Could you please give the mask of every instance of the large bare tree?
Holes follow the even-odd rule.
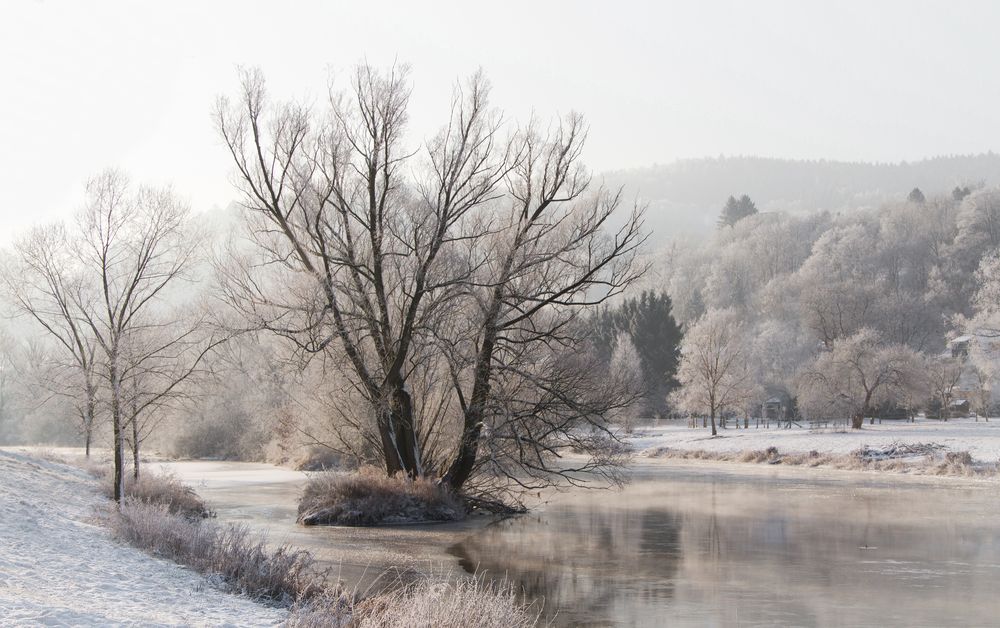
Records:
[[[518,469],[550,469],[547,460],[583,420],[595,422],[605,406],[618,404],[616,396],[595,405],[558,387],[580,379],[539,369],[581,342],[578,310],[621,292],[641,271],[634,262],[641,239],[641,212],[634,211],[609,232],[608,225],[621,203],[619,196],[589,189],[590,178],[578,162],[586,133],[582,120],[573,114],[542,133],[535,124],[510,132],[488,100],[489,84],[478,74],[457,88],[442,130],[416,150],[405,143],[409,88],[406,68],[395,67],[383,72],[361,65],[344,93],[332,89],[328,108],[317,112],[295,103],[270,103],[259,71],[242,72],[242,89],[236,99],[221,98],[216,109],[216,125],[232,156],[254,247],[237,251],[222,268],[226,299],[255,326],[288,337],[306,355],[322,355],[362,401],[375,427],[365,441],[377,448],[389,474],[440,475],[453,489],[462,487],[477,467],[485,432],[496,437],[501,422],[534,451],[523,452]],[[565,411],[560,419],[538,412],[551,422],[534,437],[521,414],[543,402],[550,408],[560,403]],[[532,393],[514,406],[499,404],[498,383]]]

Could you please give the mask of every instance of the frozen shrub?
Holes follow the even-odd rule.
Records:
[[[958,465],[973,465],[973,460],[969,451],[962,451],[960,452],[949,452],[945,454],[945,461],[948,463]]]
[[[317,474],[307,483],[298,507],[299,521],[305,525],[340,525],[365,526],[432,521],[450,521],[464,518],[464,506],[454,494],[427,478],[410,479],[404,476],[387,477],[382,470],[372,467],[362,467],[355,474],[329,473]]]
[[[143,473],[137,481],[130,475],[125,478],[125,497],[144,503],[164,506],[169,513],[192,518],[202,518],[211,516],[211,513],[204,502],[193,489],[182,483],[175,475],[168,473],[153,474]],[[113,481],[110,468],[104,467],[101,483],[107,497],[112,497]]]
[[[312,557],[306,552],[294,551],[285,546],[269,551],[263,537],[252,535],[245,526],[222,526],[170,513],[164,504],[147,503],[134,498],[127,498],[117,511],[109,515],[108,522],[115,537],[141,549],[190,567],[202,573],[218,575],[229,589],[257,599],[287,605],[319,595],[325,591],[325,575],[317,571]]]
[[[326,447],[318,447],[314,446],[305,448],[300,454],[292,463],[292,467],[296,470],[305,471],[325,471],[335,469],[351,469],[356,467],[356,464],[341,454]]]

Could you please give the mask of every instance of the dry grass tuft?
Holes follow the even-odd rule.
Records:
[[[403,476],[388,478],[382,470],[372,467],[362,467],[356,474],[324,473],[312,477],[305,487],[298,509],[299,521],[305,525],[336,525],[359,526],[459,520],[465,516],[464,507],[457,497],[430,479],[420,478],[413,480]]]
[[[772,446],[764,450],[752,450],[744,452],[740,454],[736,454],[736,460],[740,462],[749,463],[774,463],[780,460],[777,448]]]
[[[422,579],[409,586],[365,600],[356,607],[356,621],[359,628],[393,628],[400,626],[446,628],[526,628],[537,625],[541,610],[525,602],[517,590],[509,581],[493,582],[481,577],[471,577],[452,583]]]
[[[190,567],[201,573],[218,576],[227,588],[255,599],[289,606],[294,603],[327,593],[324,574],[317,570],[310,554],[283,546],[269,551],[263,537],[252,535],[245,526],[222,526],[172,513],[165,504],[148,503],[130,497],[107,520],[114,537],[156,555]]]
[[[455,582],[426,575],[408,583],[397,582],[385,591],[376,595],[360,597],[353,604],[344,596],[330,600],[319,600],[293,608],[285,625],[294,628],[350,627],[355,628],[393,628],[400,626],[419,628],[527,628],[538,625],[540,612],[536,605],[526,602],[515,587],[507,580],[495,582],[480,576],[462,578]]]

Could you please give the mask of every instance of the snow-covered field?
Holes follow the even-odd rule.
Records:
[[[688,428],[686,421],[665,422],[662,427],[640,427],[626,440],[639,455],[663,447],[682,450],[702,450],[721,453],[761,450],[774,445],[781,453],[807,453],[811,451],[832,454],[847,454],[864,446],[881,447],[896,442],[911,444],[916,443],[934,443],[942,445],[952,452],[968,451],[975,461],[996,463],[1000,456],[1000,418],[988,422],[971,419],[955,419],[945,422],[934,420],[917,419],[916,423],[894,422],[866,426],[861,430],[822,428],[814,431],[805,426],[788,429],[764,428],[755,429],[752,423],[749,429],[718,429],[719,436],[712,438],[708,428]]]
[[[101,626],[133,625],[140,626],[270,626],[282,623],[287,613],[212,588],[204,577],[175,564],[113,542],[106,530],[93,522],[95,507],[105,501],[87,474],[75,468],[44,461],[13,450],[0,450],[0,625]]]

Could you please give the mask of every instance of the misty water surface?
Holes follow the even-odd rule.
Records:
[[[272,539],[306,547],[332,564],[345,582],[366,586],[387,567],[412,565],[442,573],[483,572],[511,577],[556,625],[898,625],[902,626],[995,625],[1000,617],[1000,532],[995,485],[844,473],[695,467],[653,463],[637,466],[632,484],[623,491],[579,491],[555,495],[529,515],[500,521],[476,520],[461,523],[376,529],[302,528],[295,525],[295,500],[302,476],[263,465],[195,462],[170,464],[211,502],[222,521],[238,520],[269,529]]]

